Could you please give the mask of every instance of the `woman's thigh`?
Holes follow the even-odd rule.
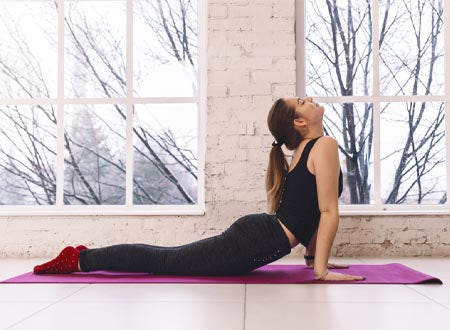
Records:
[[[244,274],[263,265],[279,259],[290,252],[290,244],[281,227],[271,216],[265,213],[245,215],[239,218],[227,229],[220,234],[180,246],[164,248],[161,252],[161,266],[157,273],[161,274],[198,275],[235,275]]]
[[[161,260],[159,270],[154,273],[164,275],[169,274],[174,275],[223,276],[241,273],[244,265],[242,257],[235,245],[233,240],[225,233],[206,238],[190,243],[179,246],[165,248],[161,251],[160,256]]]

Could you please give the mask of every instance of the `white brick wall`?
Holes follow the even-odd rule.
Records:
[[[135,242],[167,246],[176,246],[220,233],[243,214],[266,212],[266,198],[264,190],[264,179],[272,138],[267,128],[267,113],[273,101],[279,97],[295,96],[295,41],[294,26],[295,0],[208,0],[208,75],[206,179],[206,216],[121,216],[37,217],[0,218],[0,257],[52,256],[65,245],[84,244],[95,247],[118,243]],[[450,255],[450,223],[447,216],[383,216],[373,217],[362,216],[358,217],[342,217],[331,254],[335,256],[387,256]],[[302,262],[303,247],[299,245],[291,251]]]

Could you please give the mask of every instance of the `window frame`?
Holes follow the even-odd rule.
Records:
[[[372,28],[373,42],[372,62],[373,66],[373,89],[372,96],[347,96],[327,97],[313,96],[317,102],[341,103],[364,102],[373,104],[374,138],[373,151],[374,173],[374,204],[339,204],[340,215],[419,215],[450,214],[450,205],[448,196],[446,204],[434,205],[420,204],[416,205],[402,204],[397,205],[391,204],[382,204],[380,189],[381,185],[380,168],[380,102],[409,102],[414,101],[423,102],[444,102],[445,112],[446,171],[447,179],[447,197],[450,187],[450,120],[449,116],[450,102],[450,67],[450,16],[450,5],[444,4],[444,54],[448,54],[444,57],[445,95],[423,95],[401,96],[380,96],[379,81],[379,28],[378,1],[372,0],[371,12],[373,24]],[[302,24],[295,24],[296,30],[296,68],[297,72],[296,81],[296,95],[301,97],[306,95],[305,40],[305,31],[306,11],[305,0],[297,0],[295,10],[295,19]]]
[[[205,162],[206,140],[207,78],[207,0],[197,0],[198,52],[197,62],[198,68],[198,95],[194,97],[133,97],[133,0],[126,0],[126,96],[113,98],[64,98],[64,0],[57,0],[58,6],[58,43],[57,50],[58,54],[57,73],[57,98],[36,98],[32,99],[14,98],[0,98],[0,105],[24,105],[55,104],[57,111],[57,118],[56,195],[56,203],[52,205],[0,205],[0,216],[45,215],[205,215]],[[149,104],[151,103],[178,103],[197,104],[197,128],[198,167],[197,182],[197,203],[192,205],[171,205],[167,204],[157,205],[152,204],[142,205],[133,205],[133,104]],[[64,173],[64,106],[70,104],[122,104],[126,106],[126,183],[126,201],[124,205],[64,205],[63,197]]]

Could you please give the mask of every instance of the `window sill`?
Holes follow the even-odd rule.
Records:
[[[79,206],[70,205],[66,206],[0,206],[0,217],[7,216],[57,216],[61,215],[66,216],[89,215],[93,216],[114,215],[122,216],[131,215],[201,215],[205,215],[205,205],[144,205],[122,206],[115,205]]]
[[[0,206],[0,217],[13,216],[76,216],[80,215],[85,216],[103,216],[111,215],[115,216],[140,215],[176,215],[180,216],[199,215],[205,215],[205,204],[201,205],[145,205],[123,206],[114,205],[86,206],[76,206],[72,205],[64,206],[24,206],[20,205],[14,206]],[[401,216],[410,215],[450,215],[450,209],[445,209],[445,205],[435,206],[431,209],[424,208],[420,209],[415,206],[407,206],[393,207],[382,209],[361,205],[339,205],[339,216],[351,216],[355,217],[368,215],[377,216],[397,215]]]
[[[339,205],[339,216],[360,216],[369,215],[378,216],[397,215],[401,216],[410,215],[450,215],[450,209],[440,208],[437,207],[433,208],[421,208],[423,209],[415,208],[403,208],[369,209],[360,209],[344,208]]]

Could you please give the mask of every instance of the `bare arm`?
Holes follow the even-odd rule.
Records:
[[[305,254],[307,256],[313,256],[314,258],[316,246],[317,233],[317,229],[311,239],[308,247],[306,247]],[[309,269],[314,267],[314,259],[310,260],[312,259],[305,258],[305,263]]]
[[[314,279],[339,281],[358,280],[365,280],[364,276],[332,272],[328,272],[328,260],[331,249],[338,227],[339,222],[338,197],[339,172],[340,170],[338,154],[338,145],[336,140],[331,137],[325,137],[322,139],[318,140],[316,153],[313,161],[314,165],[320,214],[320,220],[317,232],[317,239],[315,243]]]
[[[316,156],[314,162],[319,209],[321,214],[319,225],[317,232],[317,240],[315,248],[314,273],[318,277],[326,272],[330,252],[338,227],[339,222],[338,199],[338,188],[339,172],[340,168],[338,154],[338,143],[333,137],[327,137],[318,140]]]
[[[310,241],[310,243],[308,247],[306,248],[305,253],[306,255],[313,256],[315,255],[316,246],[317,234],[318,230],[316,230],[316,231],[312,237]]]
[[[314,272],[316,277],[319,277],[326,272],[327,268],[330,251],[338,228],[339,219],[338,215],[333,214],[324,212],[321,215],[319,227],[318,232],[318,239],[314,263]]]

